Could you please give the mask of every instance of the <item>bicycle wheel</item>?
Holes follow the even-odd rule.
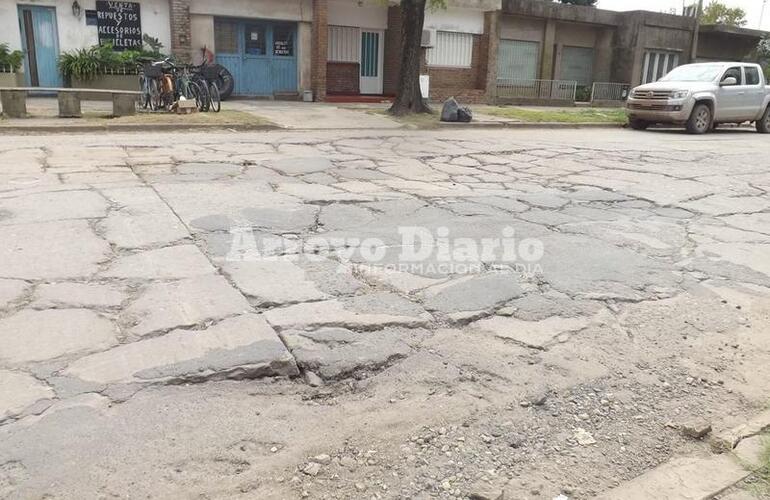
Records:
[[[200,92],[200,101],[199,110],[202,112],[208,112],[210,108],[210,98],[208,86],[204,80],[196,79],[195,82]]]
[[[163,100],[161,91],[159,85],[157,78],[151,78],[148,83],[149,101],[150,109],[153,111],[157,111],[161,109],[163,105]]]
[[[142,95],[141,99],[142,103],[142,109],[148,109],[151,104],[150,99],[151,99],[148,80],[144,75],[139,75],[139,88],[141,89]]]
[[[221,98],[219,89],[215,82],[209,83],[209,93],[210,109],[218,113],[221,109]]]

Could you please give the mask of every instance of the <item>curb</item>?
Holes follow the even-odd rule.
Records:
[[[4,126],[0,124],[0,134],[19,133],[32,134],[36,133],[45,134],[71,134],[95,132],[151,132],[188,131],[229,130],[240,132],[261,131],[288,130],[280,126],[267,124],[251,125],[204,124],[200,125],[158,124],[84,125],[57,126],[51,125],[36,126],[32,125],[28,126],[24,125],[19,126],[13,125]]]
[[[484,128],[502,128],[525,129],[572,129],[595,128],[625,128],[625,124],[610,122],[584,122],[574,123],[552,122],[489,122],[463,123],[439,122],[439,128],[457,128],[461,129]]]
[[[284,127],[272,124],[249,125],[237,124],[230,125],[222,124],[183,125],[177,124],[139,124],[69,125],[65,126],[45,125],[38,126],[32,125],[0,125],[0,134],[22,133],[27,134],[70,134],[100,132],[141,132],[206,131],[223,130],[237,132],[276,131],[313,131],[362,130],[364,129],[334,128],[302,128]],[[439,122],[439,126],[435,128],[423,128],[406,125],[399,127],[367,128],[365,130],[376,130],[391,131],[408,129],[421,130],[459,129],[463,130],[476,129],[501,129],[505,128],[527,130],[544,129],[624,128],[625,124],[592,122],[584,123],[533,122],[477,122],[465,123]]]
[[[676,457],[598,496],[594,500],[640,500],[650,498],[658,500],[678,500],[684,498],[693,498],[706,499],[713,498],[725,492],[753,474],[760,467],[764,448],[761,434],[770,430],[770,409],[756,415],[743,424],[716,434],[709,440],[711,451],[717,453],[698,456],[684,456]]]

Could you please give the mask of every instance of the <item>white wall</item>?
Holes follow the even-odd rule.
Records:
[[[330,0],[328,4],[328,25],[357,27],[375,29],[387,29],[387,17],[388,9],[387,4],[383,2],[367,3],[358,4],[358,2],[349,0]]]
[[[95,9],[95,0],[78,0],[82,10],[80,18],[76,18],[72,13],[72,0],[24,0],[20,1],[8,0],[0,0],[0,43],[4,42],[9,44],[13,49],[21,49],[21,37],[19,25],[17,4],[35,5],[56,7],[56,12],[59,43],[59,48],[61,52],[88,47],[98,42],[97,26],[86,26],[84,10],[89,9]],[[168,0],[139,0],[141,7],[141,22],[143,34],[148,34],[159,39],[164,46],[164,51],[170,51],[170,26],[168,4]]]
[[[219,16],[268,19],[294,21],[312,21],[312,0],[201,0],[191,0],[191,10],[192,14],[205,14]]]
[[[429,8],[426,11],[424,29],[433,29],[443,31],[448,31],[478,34],[483,34],[484,24],[484,12],[481,10],[449,7],[445,9],[440,8],[433,10]]]

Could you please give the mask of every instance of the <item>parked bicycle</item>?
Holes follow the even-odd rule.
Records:
[[[140,61],[142,65],[139,69],[139,83],[142,95],[142,106],[153,111],[164,109],[170,109],[182,98],[195,101],[197,109],[202,112],[209,111],[219,112],[221,108],[221,94],[220,90],[222,67],[205,63],[199,66],[185,65],[178,65],[169,57],[159,61],[145,59]]]
[[[204,111],[210,111],[219,112],[221,109],[221,95],[219,87],[219,78],[220,72],[218,67],[204,64],[202,65],[193,67],[193,72],[195,80],[205,96],[206,100],[204,107]]]

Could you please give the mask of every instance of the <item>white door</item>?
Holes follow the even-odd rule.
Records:
[[[383,41],[384,35],[384,30],[365,30],[361,29],[361,36],[360,67],[360,94],[383,94],[383,63],[384,45]]]

